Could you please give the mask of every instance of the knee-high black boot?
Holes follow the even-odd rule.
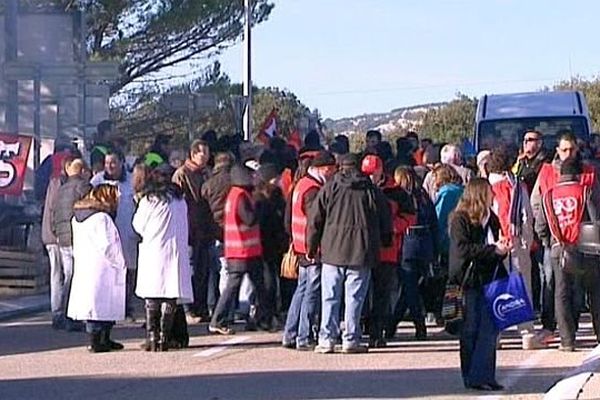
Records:
[[[167,351],[169,346],[168,345],[169,340],[170,340],[173,323],[176,305],[175,301],[168,301],[161,304],[162,311],[160,319],[160,335],[158,345],[158,351]]]
[[[145,308],[146,312],[146,340],[144,346],[144,351],[158,351],[160,321],[161,317],[160,302],[155,300],[147,299],[146,300]]]

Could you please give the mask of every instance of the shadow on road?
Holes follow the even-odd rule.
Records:
[[[359,399],[426,398],[440,396],[450,398],[468,396],[478,397],[481,393],[465,390],[461,385],[459,369],[441,369],[428,369],[327,371],[277,371],[250,373],[147,378],[121,376],[107,377],[64,377],[0,381],[0,391],[3,399],[41,399],[45,400],[90,398],[115,399],[154,399],[185,398],[217,400],[236,399],[254,400],[271,399],[291,400],[310,399]],[[530,394],[533,387],[543,391],[553,377],[564,372],[559,368],[539,368],[528,371],[527,385],[509,390],[510,394]],[[499,377],[511,373],[511,369],[503,369]]]

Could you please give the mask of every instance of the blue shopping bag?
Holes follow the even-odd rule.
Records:
[[[492,282],[484,286],[484,295],[493,320],[498,330],[501,331],[506,329],[511,326],[534,320],[535,316],[531,302],[528,296],[525,284],[521,273],[512,268],[512,260],[509,264],[509,274],[507,278],[500,279],[496,279],[498,268],[503,268],[502,264],[497,267],[494,274],[494,278]]]

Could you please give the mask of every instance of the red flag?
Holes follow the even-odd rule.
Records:
[[[301,148],[302,146],[302,141],[299,130],[298,129],[294,129],[291,133],[287,141],[289,145],[293,146],[298,152]]]
[[[25,174],[27,170],[27,162],[32,141],[32,137],[19,135],[18,136],[0,133],[0,195],[8,195],[17,196],[21,195],[25,178]]]
[[[269,143],[270,139],[277,136],[277,110],[273,109],[264,122],[258,135],[257,138],[266,145],[270,144]]]

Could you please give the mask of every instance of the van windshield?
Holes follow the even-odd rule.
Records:
[[[523,135],[526,130],[533,129],[542,133],[544,140],[544,146],[547,148],[555,148],[557,138],[563,130],[567,130],[573,133],[578,137],[587,141],[589,137],[588,127],[586,119],[582,117],[542,117],[540,118],[522,118],[495,120],[484,121],[479,124],[477,131],[477,142],[479,150],[490,150],[500,145],[520,147]]]

